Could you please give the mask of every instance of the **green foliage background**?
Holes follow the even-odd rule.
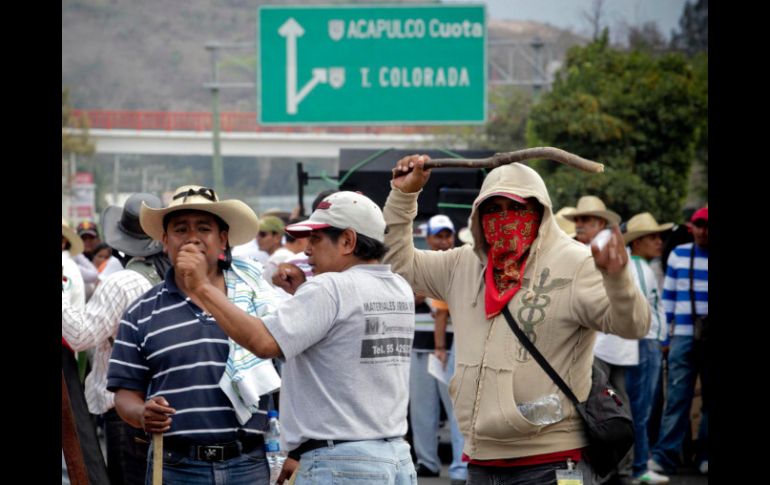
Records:
[[[670,52],[658,55],[639,50],[623,51],[609,47],[607,31],[601,37],[588,45],[571,48],[564,67],[549,91],[532,107],[527,128],[527,146],[554,146],[605,164],[605,174],[585,174],[549,161],[533,163],[547,181],[555,208],[574,204],[581,195],[590,194],[598,196],[625,219],[641,211],[653,212],[658,220],[681,221],[681,210],[687,194],[688,181],[697,146],[703,147],[701,134],[706,131],[705,148],[707,154],[707,55],[693,64],[683,54]]]

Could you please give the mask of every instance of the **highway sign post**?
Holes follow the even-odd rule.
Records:
[[[482,5],[437,5],[421,6],[260,7],[258,18],[258,71],[257,78],[260,122],[264,124],[456,124],[483,123],[486,119],[486,13]]]

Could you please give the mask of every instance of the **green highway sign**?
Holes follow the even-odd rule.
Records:
[[[267,124],[479,124],[486,121],[487,90],[486,67],[486,13],[483,5],[432,5],[420,6],[259,7],[258,20],[258,65],[257,82],[260,123]]]

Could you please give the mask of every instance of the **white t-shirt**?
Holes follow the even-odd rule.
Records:
[[[638,365],[639,361],[639,345],[637,339],[628,339],[611,334],[601,332],[597,332],[594,348],[594,355],[604,361],[614,365],[629,366]],[[631,257],[629,252],[629,266]]]
[[[414,330],[414,300],[412,289],[402,277],[390,271],[390,265],[359,264],[343,272],[324,273],[301,285],[294,296],[279,307],[278,312],[262,319],[281,349],[287,362],[282,367],[281,411],[284,437],[288,450],[294,449],[308,439],[368,440],[405,435],[407,428],[407,413],[410,355]]]
[[[280,263],[285,262],[296,254],[284,247],[280,247],[270,255],[265,265],[263,273],[263,278],[272,286],[274,286],[272,282],[272,277]]]
[[[103,270],[99,274],[99,281],[101,282],[105,281],[108,276],[116,272],[123,270],[124,268],[120,261],[115,256],[110,256]]]
[[[267,252],[260,250],[256,241],[253,239],[250,241],[240,245],[234,246],[231,251],[233,257],[246,258],[251,258],[256,260],[264,266],[267,261],[269,256]]]

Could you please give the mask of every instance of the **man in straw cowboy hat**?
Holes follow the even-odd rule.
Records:
[[[559,228],[563,230],[567,235],[573,238],[576,236],[575,226],[576,226],[574,222],[566,218],[565,215],[571,214],[576,211],[576,207],[566,206],[557,211],[555,215],[555,219]]]
[[[690,220],[690,226],[695,242],[679,245],[669,254],[663,290],[663,301],[667,320],[673,327],[668,357],[669,369],[667,387],[667,398],[658,439],[652,450],[652,458],[649,464],[650,468],[662,472],[675,472],[683,442],[689,423],[689,415],[697,376],[700,376],[702,401],[701,416],[697,439],[699,447],[696,458],[699,472],[708,474],[708,416],[709,378],[707,354],[708,304],[708,264],[709,252],[708,229],[708,207],[703,207],[694,212]]]
[[[114,407],[114,394],[107,390],[107,374],[110,356],[122,315],[136,299],[162,280],[170,264],[167,256],[162,252],[163,246],[144,233],[139,222],[139,214],[142,203],[155,208],[162,207],[161,200],[152,194],[138,193],[130,195],[123,207],[107,206],[102,216],[104,236],[109,246],[123,252],[130,258],[126,269],[112,273],[102,281],[82,312],[62,299],[62,334],[76,352],[94,347],[93,368],[85,379],[85,392],[89,410],[92,414],[102,415],[105,421],[109,480],[112,485],[144,483],[149,439],[145,433],[130,426],[119,417]]]
[[[632,483],[669,483],[668,477],[649,469],[647,464],[650,448],[647,432],[648,423],[662,367],[662,353],[661,342],[667,340],[667,328],[661,295],[656,276],[649,263],[652,259],[661,257],[663,246],[661,234],[673,228],[673,223],[658,224],[654,217],[648,211],[633,216],[626,224],[623,237],[630,250],[631,258],[631,267],[637,284],[646,297],[651,311],[651,324],[648,334],[638,341],[638,364],[626,368],[626,386],[633,417],[635,436],[632,469]]]
[[[258,229],[258,218],[246,204],[238,200],[220,201],[212,189],[196,185],[186,185],[175,190],[168,208],[154,208],[142,203],[139,220],[142,230],[156,241],[160,241],[172,264],[163,281],[141,296],[123,315],[111,357],[108,375],[108,389],[115,392],[115,405],[120,416],[130,424],[147,432],[163,434],[163,483],[199,483],[266,484],[269,480],[269,470],[265,459],[263,435],[267,427],[266,412],[269,399],[259,399],[259,395],[276,390],[276,375],[272,363],[244,353],[221,329],[207,304],[190,291],[188,280],[179,269],[181,253],[197,254],[202,277],[224,298],[230,298],[251,314],[262,315],[275,310],[275,291],[262,279],[260,268],[255,262],[230,258],[230,245],[247,242]],[[152,458],[150,454],[146,481],[151,480]]]
[[[566,470],[571,459],[586,485],[593,482],[593,471],[580,451],[587,445],[582,422],[574,407],[521,345],[501,313],[507,307],[520,326],[581,401],[587,397],[591,383],[592,345],[597,330],[611,331],[632,339],[646,335],[649,325],[649,308],[626,268],[628,259],[617,227],[605,248],[587,248],[568,237],[555,223],[550,197],[542,178],[532,169],[517,162],[490,170],[473,205],[470,224],[475,244],[440,252],[415,250],[412,240],[412,221],[417,213],[417,199],[431,172],[422,168],[428,157],[414,154],[397,161],[384,213],[389,229],[385,239],[392,249],[385,260],[420,293],[446,301],[452,313],[456,343],[456,368],[450,386],[456,417],[465,439],[464,453],[469,459],[468,484],[485,484],[500,481],[537,484],[555,483],[557,470]]]
[[[307,255],[315,274],[308,282],[300,269],[292,265],[281,266],[283,287],[294,296],[285,302],[274,315],[255,318],[237,309],[213,288],[200,269],[201,254],[183,249],[185,277],[195,296],[203,301],[229,335],[261,357],[282,356],[285,360],[282,370],[281,408],[284,438],[290,456],[279,479],[279,484],[296,469],[296,484],[331,483],[339,479],[353,483],[366,483],[376,478],[387,484],[412,484],[415,473],[408,443],[402,438],[407,430],[407,413],[410,354],[414,331],[414,300],[412,291],[406,281],[379,262],[388,249],[384,244],[385,223],[380,208],[370,199],[359,193],[344,191],[327,196],[307,220],[287,226],[287,231],[298,237],[308,237]]]
[[[599,232],[614,225],[619,225],[621,218],[617,213],[607,209],[603,201],[595,196],[587,195],[580,198],[574,211],[563,213],[562,217],[575,223],[575,234],[576,239],[584,244],[589,244]]]

